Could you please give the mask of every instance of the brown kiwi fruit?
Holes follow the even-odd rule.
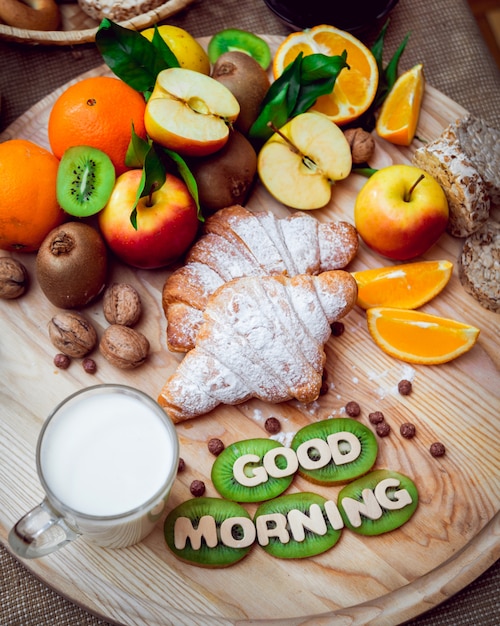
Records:
[[[226,145],[220,150],[213,154],[206,157],[190,160],[189,166],[197,183],[200,204],[205,213],[209,214],[223,208],[238,204],[244,205],[248,197],[255,177],[257,166],[257,156],[254,148],[244,135],[234,129],[230,134]]]
[[[263,100],[270,86],[270,80],[267,73],[255,59],[246,53],[238,51],[230,51],[222,54],[215,63],[212,72],[212,77],[226,86],[240,103],[240,112],[235,123],[235,128],[246,134],[257,117]]]
[[[72,309],[84,307],[94,300],[103,290],[106,284],[107,266],[107,250],[103,239],[98,231],[88,224],[81,222],[68,222],[54,229],[46,236],[37,253],[36,260],[36,277],[43,292],[49,301],[57,307],[65,309]]]

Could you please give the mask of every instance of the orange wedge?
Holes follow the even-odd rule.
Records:
[[[376,124],[376,132],[382,138],[394,144],[406,146],[410,145],[415,135],[420,113],[425,84],[422,64],[418,64],[401,75],[396,81],[382,105]]]
[[[451,277],[453,264],[446,260],[430,260],[364,270],[352,273],[358,285],[358,295],[357,304],[364,309],[382,306],[407,309],[416,309],[432,299],[444,289]]]
[[[368,329],[375,343],[386,353],[405,362],[430,365],[446,363],[470,350],[476,342],[480,332],[478,328],[449,319],[413,310],[384,307],[377,307],[366,310]]]
[[[347,51],[347,62],[350,69],[345,68],[339,73],[332,93],[319,97],[312,109],[326,114],[331,120],[340,125],[353,121],[368,109],[375,97],[378,85],[379,75],[377,63],[371,51],[360,41],[349,33],[328,25],[319,25],[312,28],[290,34],[279,46],[274,56],[272,69],[275,79],[279,77],[285,68],[302,52],[304,56],[316,53],[321,53],[331,56],[341,55],[343,51]]]

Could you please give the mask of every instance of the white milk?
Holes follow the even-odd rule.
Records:
[[[93,395],[83,395],[77,400],[63,405],[47,426],[39,450],[40,471],[47,488],[64,507],[72,509],[75,524],[84,535],[102,545],[119,547],[133,543],[148,534],[162,512],[177,470],[178,456],[178,444],[174,434],[166,426],[163,420],[164,416],[134,395],[106,391]],[[114,519],[95,519],[95,516]]]

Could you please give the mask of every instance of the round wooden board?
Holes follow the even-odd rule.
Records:
[[[54,554],[25,564],[34,574],[69,599],[108,620],[136,626],[251,624],[395,624],[409,619],[442,602],[476,578],[500,556],[500,430],[498,420],[500,377],[499,316],[482,307],[461,288],[455,267],[450,283],[424,310],[473,324],[482,329],[478,343],[468,354],[442,366],[411,366],[384,355],[369,338],[363,311],[356,308],[345,319],[345,334],[327,342],[329,393],[308,407],[292,402],[272,406],[255,400],[236,407],[221,407],[209,415],[177,426],[187,470],[178,476],[168,508],[190,498],[189,485],[194,478],[206,480],[207,495],[217,496],[209,478],[213,460],[205,444],[210,437],[220,437],[226,444],[246,438],[267,435],[262,424],[270,414],[280,418],[285,443],[302,424],[341,414],[347,401],[356,400],[362,407],[361,422],[368,423],[368,412],[381,409],[393,428],[390,436],[381,440],[376,467],[397,470],[414,478],[420,492],[420,504],[413,518],[404,527],[380,537],[362,538],[346,530],[336,546],[318,557],[293,561],[274,559],[256,546],[246,558],[230,568],[210,571],[179,562],[166,548],[161,525],[141,544],[121,551],[98,549],[81,540]],[[133,373],[116,370],[97,353],[98,372],[91,378],[76,360],[66,372],[53,368],[54,351],[45,328],[55,310],[33,280],[27,295],[15,301],[2,301],[1,367],[0,486],[0,539],[6,544],[9,529],[16,520],[43,497],[35,470],[34,449],[42,422],[53,406],[74,390],[100,382],[120,382],[135,386],[155,397],[182,357],[166,350],[164,317],[161,307],[161,291],[168,271],[141,271],[113,263],[109,281],[128,281],[140,291],[145,311],[138,327],[151,341],[151,359]],[[464,108],[427,86],[417,136],[425,141],[437,136],[447,124],[465,113]],[[57,91],[31,109],[1,136],[0,140],[21,136],[47,146],[46,122]],[[313,213],[318,220],[344,219],[353,223],[353,202],[365,179],[354,174],[335,187],[330,205]],[[409,161],[416,144],[404,150],[378,140],[373,166]],[[462,242],[445,235],[424,257],[456,261]],[[253,210],[271,209],[281,216],[289,213],[257,184],[247,207]],[[353,271],[389,264],[362,247],[349,269]],[[335,501],[339,488],[322,489],[297,477],[290,490],[318,492]],[[101,334],[106,325],[100,301],[85,310]],[[399,425],[408,420],[417,426],[417,437],[408,441],[399,436]],[[413,393],[405,398],[397,393],[397,383],[405,377],[413,380]],[[436,460],[427,451],[433,441],[443,441],[448,452]],[[33,277],[34,255],[14,255],[25,264]],[[86,75],[107,73],[103,66]],[[274,46],[280,38],[269,37]]]

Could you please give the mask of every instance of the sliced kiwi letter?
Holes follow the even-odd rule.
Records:
[[[87,146],[74,146],[66,150],[61,159],[58,170],[56,186],[57,199],[61,207],[69,214],[78,217],[86,217],[96,214],[107,204],[115,183],[115,169],[108,155],[99,149]]]
[[[274,498],[284,492],[289,486],[293,480],[296,468],[289,465],[295,461],[295,454],[290,462],[290,455],[291,451],[275,440],[263,438],[245,440],[228,445],[216,459],[212,467],[211,478],[214,486],[222,497],[235,502],[260,502]],[[275,450],[271,454],[275,459],[275,465],[287,475],[276,477],[271,476],[263,466],[264,456],[269,452]],[[240,483],[235,476],[238,466],[248,479],[248,483],[256,483],[252,485]]]
[[[401,526],[411,518],[418,505],[418,492],[415,484],[410,478],[395,471],[380,469],[372,472],[343,487],[338,496],[337,504],[345,523],[346,527],[359,534],[369,536],[382,534],[393,530]]]
[[[239,504],[218,498],[198,497],[184,502],[175,508],[167,515],[164,525],[164,534],[167,545],[177,558],[189,563],[206,567],[225,567],[236,563],[247,555],[255,542],[255,528],[249,513]]]
[[[325,510],[326,498],[310,492],[302,492],[284,495],[261,504],[255,512],[254,518],[257,534],[257,541],[264,550],[271,555],[280,558],[305,558],[320,554],[328,550],[336,544],[341,535],[342,530],[333,527]]]
[[[229,51],[238,51],[247,53],[251,56],[262,66],[264,70],[268,69],[271,59],[271,54],[269,46],[265,40],[249,31],[233,28],[218,31],[210,40],[208,46],[208,54],[210,62],[214,64],[220,55]]]
[[[299,461],[298,473],[315,484],[332,485],[341,484],[356,479],[369,471],[376,461],[378,446],[376,438],[372,431],[365,425],[351,418],[333,418],[310,424],[297,431],[291,443],[291,447],[297,454]]]

